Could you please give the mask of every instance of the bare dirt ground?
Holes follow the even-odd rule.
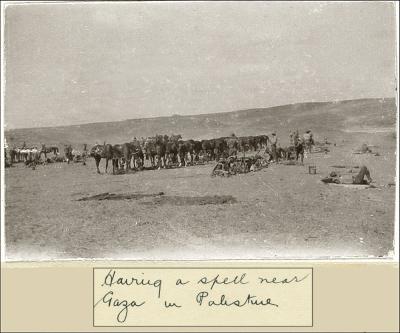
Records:
[[[261,171],[224,178],[209,176],[214,164],[175,169],[145,171],[124,175],[96,174],[93,159],[87,165],[59,163],[40,166],[33,170],[20,164],[5,170],[6,190],[5,226],[6,230],[6,257],[11,260],[24,260],[82,258],[143,259],[249,259],[272,258],[306,258],[387,256],[393,245],[395,198],[395,186],[387,185],[395,182],[396,140],[394,132],[347,132],[336,136],[337,147],[331,146],[328,154],[317,153],[307,156],[304,166],[273,164]],[[359,166],[364,164],[369,168],[376,188],[358,189],[323,184],[320,179],[333,170],[332,165]],[[107,192],[129,196],[118,200],[78,200],[82,198]],[[351,153],[364,142],[373,145],[372,150],[379,152],[380,157],[372,154],[356,155]],[[317,175],[307,174],[310,163],[317,165]],[[343,173],[348,168],[335,170]],[[104,171],[104,160],[100,165]]]

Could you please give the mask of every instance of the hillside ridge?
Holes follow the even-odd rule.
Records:
[[[328,133],[334,131],[344,131],[351,129],[376,127],[381,128],[395,127],[396,117],[396,104],[394,98],[368,98],[363,99],[323,102],[310,102],[290,104],[264,108],[256,108],[216,113],[211,113],[191,115],[176,115],[148,118],[140,118],[109,122],[98,122],[63,126],[9,129],[4,132],[9,145],[19,146],[25,141],[28,145],[51,144],[61,145],[66,144],[79,144],[86,143],[91,144],[107,142],[114,143],[126,142],[135,137],[141,137],[152,136],[156,134],[180,134],[186,139],[202,139],[220,136],[226,136],[234,133],[238,135],[254,135],[265,134],[275,131],[280,132],[286,136],[287,132],[296,128],[301,131],[309,127],[316,133]]]

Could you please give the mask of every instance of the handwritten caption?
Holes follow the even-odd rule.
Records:
[[[312,268],[246,269],[227,268],[223,269],[185,268],[96,268],[93,273],[94,287],[93,300],[94,326],[312,326]]]

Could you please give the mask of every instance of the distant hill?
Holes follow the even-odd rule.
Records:
[[[331,102],[301,103],[267,108],[252,109],[221,113],[186,116],[175,115],[167,117],[132,119],[115,122],[92,123],[79,125],[54,127],[15,129],[6,131],[5,135],[9,146],[21,146],[25,140],[28,146],[44,144],[61,146],[65,144],[80,145],[84,143],[93,144],[106,142],[116,144],[130,141],[134,137],[145,137],[157,134],[181,134],[184,139],[201,139],[225,136],[234,133],[238,136],[268,134],[276,130],[279,137],[287,138],[289,131],[295,129],[302,131],[310,129],[318,136],[336,136],[341,132],[374,129],[395,129],[396,117],[396,108],[395,99],[391,98],[384,99],[366,99]]]

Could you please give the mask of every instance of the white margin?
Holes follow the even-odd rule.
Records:
[[[399,122],[400,118],[399,107],[399,53],[399,31],[400,26],[399,19],[399,2],[395,1],[394,2],[395,15],[396,25],[396,59],[395,63],[396,69],[395,73],[396,95],[397,116],[396,119],[396,136],[397,140],[396,163],[396,180],[395,178],[396,186],[395,209],[394,234],[394,254],[393,261],[399,263],[399,208],[400,210],[399,203],[399,147]]]
[[[1,199],[1,213],[0,217],[1,241],[0,239],[1,247],[0,251],[1,253],[1,262],[5,261],[5,197],[5,187],[4,170],[5,166],[4,155],[4,110],[5,88],[5,60],[4,56],[5,36],[5,8],[7,4],[6,2],[2,2],[1,5],[1,70],[1,110],[1,149],[0,165],[1,175],[1,191],[0,195]]]

